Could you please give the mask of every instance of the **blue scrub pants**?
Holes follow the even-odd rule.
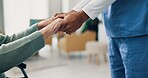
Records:
[[[148,35],[144,35],[144,36],[133,37],[119,38],[109,38],[109,56],[110,62],[111,74],[111,78],[148,78]]]

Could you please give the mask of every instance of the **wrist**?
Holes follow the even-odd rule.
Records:
[[[78,14],[79,14],[82,21],[85,22],[88,18],[89,20],[89,16],[83,11],[79,11]]]
[[[50,29],[46,27],[46,28],[41,29],[40,31],[43,36],[44,39],[47,39],[50,35],[51,37],[51,35],[50,31],[49,33]]]

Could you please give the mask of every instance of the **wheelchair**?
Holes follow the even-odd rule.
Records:
[[[25,76],[20,78],[28,78],[28,76],[25,70],[27,66],[26,64],[22,63],[16,66],[17,67],[21,70],[21,71],[23,74]],[[5,77],[8,78],[10,77]]]

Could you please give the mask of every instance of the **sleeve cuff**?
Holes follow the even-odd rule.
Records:
[[[39,30],[37,26],[39,24],[37,23],[36,23],[32,25],[27,29],[30,30],[35,31]]]
[[[91,13],[89,9],[85,8],[82,9],[92,20],[95,19],[96,16],[95,16]]]
[[[82,8],[82,9],[91,19],[95,19],[105,8],[109,7],[112,3],[116,1],[117,0],[92,0],[92,1],[87,4],[87,5]]]

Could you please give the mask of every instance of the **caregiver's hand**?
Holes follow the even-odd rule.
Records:
[[[52,17],[52,20],[54,20],[58,18],[63,18],[67,16],[68,14],[78,12],[76,11],[72,10],[68,12],[59,12],[55,13]]]
[[[73,11],[65,14],[61,14],[55,15],[55,18],[53,19],[62,18],[63,18],[62,24],[59,30],[68,33],[66,34],[70,34],[74,32],[81,27],[84,22],[90,17],[86,16],[88,15],[86,14],[82,11],[76,12],[78,11]]]

